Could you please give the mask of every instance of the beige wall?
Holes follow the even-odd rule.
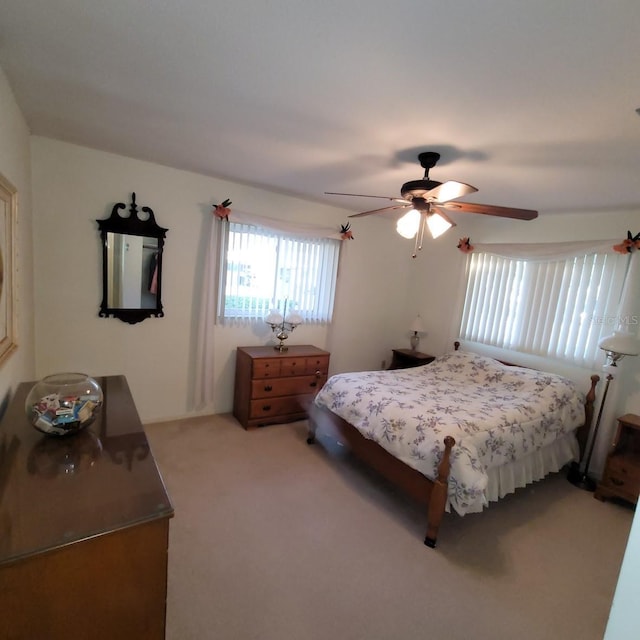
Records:
[[[335,208],[216,179],[35,136],[32,141],[35,226],[36,346],[36,372],[39,377],[58,370],[82,370],[94,375],[126,374],[143,421],[152,421],[184,416],[195,412],[191,398],[194,377],[195,345],[204,249],[212,204],[230,198],[236,208],[262,215],[341,228],[348,212]],[[334,321],[331,326],[300,325],[293,338],[299,344],[310,343],[332,351],[331,372],[379,367],[382,358],[389,359],[389,350],[403,341],[405,288],[410,261],[399,249],[399,237],[390,231],[388,221],[374,220],[357,227],[356,239],[343,244]],[[129,203],[132,191],[136,192],[138,205],[152,207],[159,225],[168,228],[163,261],[163,303],[166,317],[129,325],[113,318],[98,318],[101,295],[101,248],[96,219],[108,217],[115,202]],[[271,336],[266,324],[255,330],[217,326],[215,338],[216,387],[214,405],[199,412],[227,413],[232,409],[235,347],[269,343]]]
[[[18,223],[16,229],[15,256],[15,270],[17,289],[17,299],[15,305],[17,350],[0,366],[0,403],[12,394],[18,382],[34,379],[33,285],[31,201],[30,150],[29,131],[4,74],[0,68],[0,173],[18,190]]]
[[[96,375],[125,373],[144,421],[168,419],[195,413],[191,400],[201,267],[211,204],[230,197],[234,207],[262,215],[339,226],[350,212],[241,185],[35,136],[31,144],[34,188],[36,317],[36,372],[38,377],[59,370],[82,369]],[[458,227],[436,240],[428,240],[415,260],[411,258],[412,243],[395,234],[392,220],[381,216],[352,221],[355,240],[344,242],[334,320],[330,327],[302,326],[296,330],[295,342],[315,344],[332,352],[331,372],[376,368],[389,361],[391,348],[408,346],[408,327],[417,313],[422,315],[427,332],[420,343],[421,350],[437,355],[449,350],[456,335],[465,255],[455,249],[459,236],[468,235],[477,242],[524,242],[623,237],[636,223],[636,211],[548,214],[528,223],[482,216],[457,215]],[[107,217],[115,201],[128,202],[132,191],[136,191],[139,204],[153,207],[159,224],[169,228],[166,241],[163,294],[166,317],[130,326],[118,320],[97,318],[100,301],[100,244],[95,219]],[[229,412],[232,405],[235,346],[268,343],[270,336],[266,326],[258,330],[216,327],[216,383],[214,404],[202,412]],[[621,368],[621,377],[611,386],[600,449],[605,450],[616,416],[623,411],[640,412],[640,358],[628,358]],[[579,371],[575,377],[586,385],[590,373]],[[603,451],[595,456],[597,469]]]

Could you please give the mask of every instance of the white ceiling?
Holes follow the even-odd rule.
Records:
[[[430,175],[437,180],[457,179],[480,189],[465,201],[550,211],[640,208],[640,64],[640,2],[633,0],[265,0],[0,0],[0,61],[32,133],[358,210],[383,206],[373,199],[323,196],[324,190],[397,196],[403,182],[423,178],[416,154],[427,149],[441,152],[443,158]]]

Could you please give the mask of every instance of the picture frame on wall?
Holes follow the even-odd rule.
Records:
[[[17,348],[15,331],[16,327],[15,313],[16,309],[15,244],[16,240],[15,235],[17,212],[17,189],[0,173],[0,367]]]

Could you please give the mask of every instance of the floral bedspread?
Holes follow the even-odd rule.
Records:
[[[449,504],[460,514],[481,511],[486,504],[487,469],[517,460],[545,446],[584,423],[584,396],[573,381],[554,374],[504,365],[495,360],[468,352],[451,352],[424,366],[409,369],[338,374],[331,377],[316,397],[315,404],[329,409],[353,425],[367,438],[375,441],[394,456],[433,480],[437,474],[437,466],[444,450],[444,438],[449,434],[457,441],[452,450],[449,484]]]

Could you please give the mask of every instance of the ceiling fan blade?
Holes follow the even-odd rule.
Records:
[[[362,194],[341,193],[337,192],[323,192],[327,195],[337,195],[346,196],[363,197],[384,199],[403,203],[407,203],[410,201],[400,198],[382,196]]]
[[[522,209],[472,203],[455,202],[447,202],[445,203],[436,203],[438,207],[444,208],[450,211],[456,211],[466,213],[472,213],[489,215],[524,220],[532,220],[538,217],[538,212],[534,210]]]
[[[393,206],[393,205],[388,206],[377,209],[354,214],[347,216],[350,218],[365,216],[385,211],[389,210],[400,209],[405,209],[411,206],[409,203],[407,204],[397,205]]]
[[[477,191],[478,189],[468,184],[455,181],[447,181],[435,187],[427,192],[426,197],[429,201],[433,201],[441,203],[456,199]]]

